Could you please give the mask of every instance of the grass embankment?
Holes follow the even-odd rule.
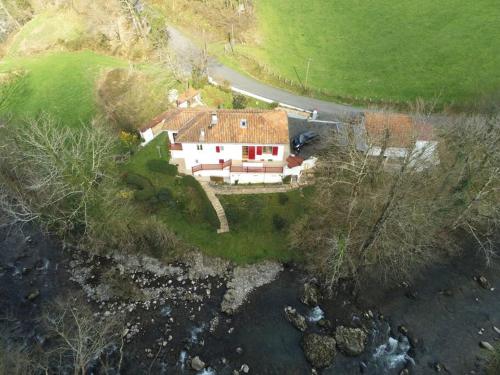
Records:
[[[141,178],[144,183],[135,183],[136,177],[127,180],[135,191],[135,198],[138,202],[138,209],[145,213],[154,215],[167,224],[169,228],[185,241],[199,247],[208,254],[227,258],[239,263],[253,262],[264,259],[273,259],[285,261],[293,259],[297,256],[289,250],[288,243],[286,239],[290,224],[303,213],[306,197],[310,192],[307,188],[303,193],[296,191],[283,194],[221,196],[220,200],[226,210],[231,230],[228,234],[216,234],[219,223],[215,213],[200,185],[190,176],[176,176],[174,166],[152,167],[151,163],[159,165],[159,159],[166,163],[169,159],[165,135],[161,135],[144,148],[138,151],[124,167],[123,172]]]
[[[256,1],[258,35],[253,43],[237,46],[237,52],[259,62],[270,70],[288,79],[305,84],[307,63],[311,58],[308,85],[313,89],[322,90],[333,98],[342,98],[348,101],[410,102],[419,97],[429,100],[437,99],[440,105],[451,103],[457,105],[465,104],[479,96],[488,95],[500,89],[500,43],[500,26],[497,21],[500,17],[500,9],[496,0],[481,0],[469,2],[463,0],[403,2],[392,0],[381,0],[369,2],[354,2],[346,0],[315,0],[305,5],[301,1],[279,0]],[[273,77],[256,68],[255,64],[244,58],[232,58],[227,54],[223,60],[256,76],[265,76],[272,81]]]
[[[67,126],[78,126],[83,122],[89,122],[98,112],[96,97],[96,82],[103,69],[127,66],[125,61],[115,58],[94,53],[90,51],[80,52],[63,52],[25,57],[13,57],[5,59],[0,62],[0,72],[6,72],[14,70],[22,70],[26,73],[21,80],[15,94],[11,97],[0,115],[12,114],[15,119],[23,119],[29,117],[36,116],[43,111],[50,114]]]

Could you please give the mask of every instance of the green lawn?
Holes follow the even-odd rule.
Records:
[[[350,0],[314,0],[306,3],[294,0],[256,0],[256,11],[258,22],[258,32],[255,43],[237,47],[240,53],[251,56],[289,79],[305,81],[307,61],[311,58],[309,84],[313,88],[327,90],[331,95],[353,101],[365,99],[402,102],[415,100],[418,96],[428,99],[438,98],[440,103],[465,103],[479,95],[487,95],[500,88],[500,7],[497,0],[448,0],[444,1],[426,0],[415,1],[387,0],[356,1]]]
[[[9,56],[24,54],[31,54],[38,51],[42,51],[56,46],[62,42],[67,42],[74,41],[84,36],[84,23],[82,17],[71,11],[58,10],[60,11],[49,11],[37,14],[33,19],[28,22],[14,35],[9,44],[7,50]]]
[[[19,119],[35,116],[42,111],[48,112],[67,126],[77,126],[82,122],[87,122],[97,113],[96,94],[96,81],[103,69],[128,66],[125,61],[115,58],[94,53],[90,51],[80,52],[62,52],[39,55],[28,57],[12,57],[0,61],[0,72],[23,69],[26,73],[21,84],[21,89],[14,97],[10,99],[4,111]]]
[[[225,234],[217,234],[216,230],[219,224],[212,207],[203,191],[197,188],[199,184],[190,176],[182,177],[171,174],[152,171],[148,166],[148,161],[155,160],[168,161],[169,155],[166,145],[166,135],[161,135],[145,147],[139,150],[123,168],[123,173],[142,176],[150,182],[155,194],[143,194],[144,190],[131,185],[128,186],[135,191],[139,219],[143,214],[156,216],[161,220],[183,240],[200,248],[209,255],[225,257],[239,263],[253,262],[264,259],[290,260],[297,256],[288,249],[287,234],[290,226],[304,211],[306,197],[311,193],[307,188],[304,192],[296,191],[284,194],[221,196],[220,201],[226,209],[231,231]],[[170,202],[158,199],[158,191],[167,190],[172,198]],[[275,215],[280,217],[274,219],[277,223],[272,222]]]

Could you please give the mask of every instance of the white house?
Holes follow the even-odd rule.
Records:
[[[236,110],[198,108],[175,109],[163,113],[140,130],[146,144],[161,132],[167,132],[170,145],[171,161],[179,166],[179,170],[195,176],[216,179],[229,183],[279,183],[289,174],[294,180],[299,178],[304,168],[311,168],[309,164],[295,161],[290,169],[287,159],[290,155],[288,120],[286,112],[282,110],[264,110],[254,109]]]

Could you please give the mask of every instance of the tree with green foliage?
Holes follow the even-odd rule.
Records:
[[[233,98],[232,104],[234,109],[245,109],[247,106],[247,98],[243,95],[242,95],[236,94],[238,95],[234,95]]]

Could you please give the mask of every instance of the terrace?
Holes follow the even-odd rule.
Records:
[[[283,165],[276,163],[267,163],[263,166],[262,163],[255,163],[260,165],[252,166],[245,165],[241,162],[234,162],[231,160],[226,161],[226,162],[218,164],[200,164],[192,167],[192,172],[195,173],[199,171],[206,170],[223,170],[228,168],[229,172],[234,173],[283,173]]]

